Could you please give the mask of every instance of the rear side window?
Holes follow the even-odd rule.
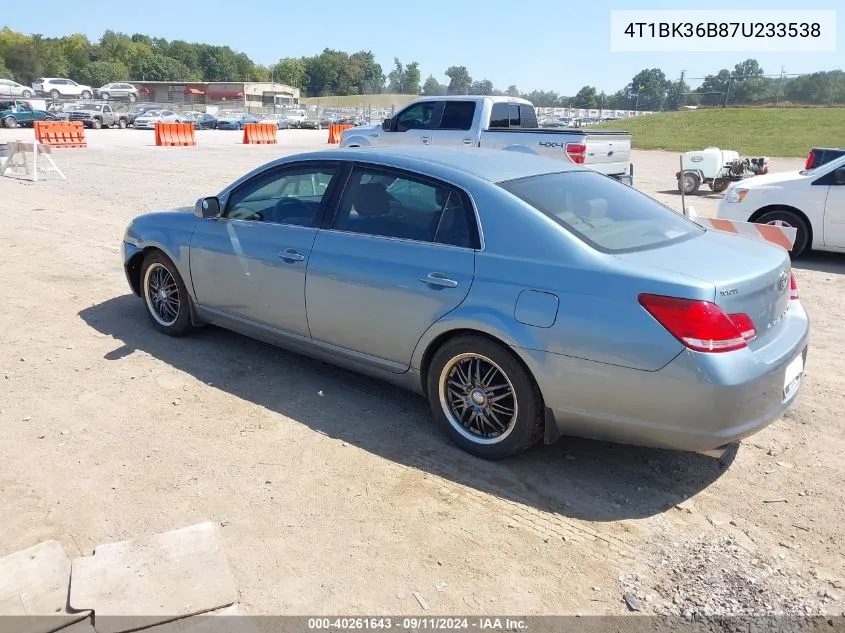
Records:
[[[549,217],[580,239],[598,251],[610,253],[627,252],[659,247],[701,234],[704,229],[651,198],[631,187],[594,171],[577,171],[545,174],[498,183],[503,188]]]
[[[509,104],[503,102],[498,103],[494,103],[491,110],[491,116],[489,126],[489,128],[505,128],[509,127]]]
[[[445,101],[443,111],[438,129],[445,130],[467,130],[471,129],[476,107],[476,103],[471,101]]]

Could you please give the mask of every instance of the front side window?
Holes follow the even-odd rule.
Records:
[[[544,174],[498,183],[506,190],[546,215],[593,248],[603,252],[624,252],[658,247],[701,234],[704,229],[639,191],[597,172],[587,170]]]
[[[404,132],[411,129],[430,129],[432,125],[434,113],[437,107],[436,102],[422,102],[411,107],[400,113],[397,118],[396,129],[397,132]]]
[[[474,239],[470,223],[470,210],[463,196],[451,187],[377,168],[357,167],[352,173],[340,203],[333,229],[349,232],[465,247],[472,247]]]
[[[337,170],[336,164],[283,168],[245,184],[231,194],[228,202],[226,216],[227,218],[312,227],[316,227],[321,203]]]

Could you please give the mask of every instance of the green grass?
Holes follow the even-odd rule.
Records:
[[[680,152],[713,147],[738,151],[742,156],[805,157],[812,146],[845,147],[845,108],[729,108],[725,109],[705,109],[654,114],[596,125],[596,129],[630,130],[634,149],[657,149]]]
[[[315,97],[301,98],[300,103],[307,105],[318,105],[330,107],[348,107],[353,108],[362,107],[385,108],[395,107],[398,108],[403,106],[412,100],[419,97],[419,95],[389,94],[369,94],[365,95],[357,95],[333,97]]]

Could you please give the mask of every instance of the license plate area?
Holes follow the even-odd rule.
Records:
[[[800,386],[804,371],[803,355],[799,355],[787,365],[784,375],[783,400],[787,400],[794,395]]]

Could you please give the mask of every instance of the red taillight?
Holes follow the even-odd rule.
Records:
[[[582,143],[566,143],[565,149],[568,157],[576,164],[584,164],[586,157],[586,144]]]
[[[799,298],[797,283],[793,273],[790,273],[790,300],[798,300]]]
[[[805,164],[805,169],[808,170],[812,168],[815,158],[815,154],[813,150],[811,150],[808,155],[808,157]]]
[[[641,305],[668,331],[690,349],[702,352],[725,352],[744,348],[757,334],[752,318],[745,314],[725,314],[716,303],[700,300],[693,300],[649,294],[641,294],[638,299]]]

